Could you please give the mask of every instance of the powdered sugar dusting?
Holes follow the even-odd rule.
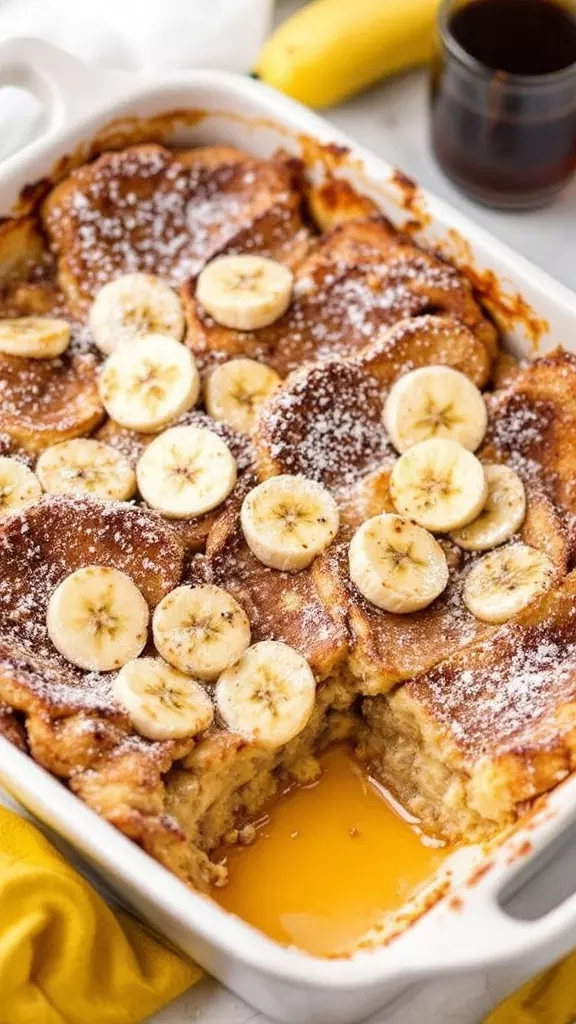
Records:
[[[90,420],[101,408],[96,390],[95,375],[95,363],[91,355],[71,355],[67,353],[54,360],[23,360],[16,357],[0,356],[0,424],[6,424],[7,431],[12,421],[29,424],[31,429],[51,426],[54,430],[63,432],[75,428],[85,420]]]
[[[259,428],[260,454],[282,472],[301,473],[330,487],[337,494],[373,472],[385,472],[395,459],[382,424],[382,386],[358,365],[344,361],[390,335],[379,330],[402,320],[416,359],[418,330],[436,331],[435,311],[479,323],[482,316],[462,275],[373,217],[361,245],[351,225],[316,243],[297,276],[293,302],[281,320],[249,337],[283,374],[315,359],[291,377],[265,408]],[[173,154],[159,146],[141,146],[106,155],[72,175],[47,201],[47,226],[70,306],[80,318],[94,293],[117,274],[138,271],[157,273],[176,287],[187,281],[191,296],[196,274],[218,252],[258,251],[282,258],[291,244],[303,254],[310,237],[300,218],[301,195],[286,163],[227,157],[216,164],[207,158]],[[153,513],[129,504],[96,503],[91,499],[55,496],[0,525],[0,678],[15,706],[50,714],[86,712],[85,731],[95,728],[90,712],[114,717],[113,673],[84,673],[65,662],[49,641],[44,618],[50,594],[66,574],[85,564],[111,564],[129,573],[152,606],[180,581],[184,552],[172,529]],[[354,614],[366,631],[367,655],[403,679],[492,631],[472,617],[462,602],[462,584],[472,557],[447,548],[451,577],[445,592],[425,611],[408,616],[391,616],[369,605],[349,581],[345,544],[326,554],[324,567],[335,597],[329,608],[318,594],[316,570],[290,574],[268,569],[252,556],[237,524],[237,505],[252,480],[252,444],[195,409],[178,422],[208,426],[224,438],[237,460],[242,480],[226,505],[209,554],[194,561],[190,578],[217,582],[239,598],[251,620],[252,640],[281,639],[301,650],[319,674],[344,655]],[[465,749],[478,753],[516,741],[576,691],[576,640],[572,639],[574,609],[564,607],[563,613],[531,628],[510,626],[409,684]],[[42,365],[32,362],[12,373],[8,359],[0,375],[0,447],[11,443],[6,419],[26,420],[34,429],[51,420],[60,429],[73,428],[93,386],[100,356],[93,352],[89,329],[72,318],[72,344],[65,356]],[[554,471],[546,466],[546,447],[555,404],[514,391],[492,398],[489,444],[533,488],[555,489]],[[30,291],[10,297],[23,312],[27,303],[46,301],[49,312],[69,317],[66,301],[48,279],[54,271],[50,255],[36,275],[30,270]],[[104,438],[135,460],[149,439],[119,429]],[[125,724],[124,743],[141,750],[150,746]],[[413,368],[400,352],[394,374]],[[198,311],[199,330],[216,327]]]
[[[489,415],[489,428],[485,444],[493,446],[498,457],[504,460],[531,487],[543,486],[547,475],[549,484],[554,482],[550,478],[550,467],[546,467],[543,450],[554,414],[554,409],[549,402],[532,402],[522,392],[516,393],[512,391],[501,396],[496,395],[488,401]]]
[[[114,673],[85,673],[71,665],[53,649],[48,648],[49,641],[37,629],[35,637],[31,628],[19,636],[19,643],[10,637],[9,642],[0,638],[0,672],[4,693],[8,687],[16,689],[12,694],[14,706],[24,706],[32,710],[39,705],[56,715],[73,711],[96,711],[107,714],[115,705],[112,687]],[[16,696],[23,686],[32,698]]]
[[[22,512],[6,517],[0,529],[0,558],[3,568],[0,584],[0,639],[5,647],[4,665],[10,665],[9,653],[15,651],[28,667],[27,674],[37,693],[80,706],[105,706],[110,702],[109,675],[78,672],[60,656],[50,641],[46,626],[46,611],[50,595],[63,578],[76,569],[89,564],[110,565],[129,574],[152,606],[180,581],[184,552],[167,525],[153,513],[121,502],[102,502],[96,499],[69,495],[51,495]]]
[[[333,360],[312,366],[293,376],[272,398],[264,408],[259,427],[259,439],[279,472],[304,475],[331,487],[347,486],[369,471],[393,461],[395,457],[382,424],[382,393],[377,381],[357,367],[338,360]]]
[[[381,329],[403,319],[422,316],[432,309],[450,310],[460,302],[466,286],[461,277],[452,269],[411,247],[401,256],[388,255],[389,238],[381,239],[376,229],[372,247],[359,248],[353,260],[343,258],[336,249],[332,252],[327,242],[320,241],[296,274],[293,302],[284,317],[269,327],[254,333],[258,342],[280,373],[287,374],[306,361],[352,356],[362,351],[377,339]]]
[[[435,718],[448,729],[458,744],[470,754],[478,755],[511,749],[526,741],[550,742],[557,734],[559,722],[553,714],[560,706],[576,699],[576,609],[570,596],[561,594],[551,612],[540,623],[530,626],[511,624],[500,628],[493,636],[461,655],[436,667],[421,679],[408,684],[411,693],[432,708]]]
[[[333,663],[339,650],[343,655],[345,636],[319,597],[311,572],[306,570],[295,573],[277,571],[266,567],[251,553],[242,535],[237,514],[232,509],[226,514],[227,524],[217,548],[211,551],[202,566],[202,577],[223,587],[233,594],[246,610],[251,624],[252,642],[270,639],[280,640],[294,647],[307,658],[315,672],[322,675],[327,657]]]
[[[79,282],[84,295],[92,296],[103,284],[122,273],[143,272],[160,274],[175,286],[196,275],[208,259],[253,226],[257,219],[273,209],[275,226],[269,223],[268,244],[281,243],[299,227],[296,211],[300,200],[289,188],[290,176],[286,167],[251,160],[222,162],[217,165],[198,156],[198,160],[183,160],[159,146],[141,146],[106,154],[71,177],[57,199],[48,204],[47,223],[55,250],[65,256],[68,273]],[[251,237],[242,248],[258,248],[256,237]]]
[[[344,584],[347,608],[352,613],[351,625],[356,641],[367,653],[374,668],[393,681],[407,678],[434,665],[448,653],[466,646],[485,634],[488,627],[481,623],[467,610],[462,598],[464,580],[470,566],[471,558],[455,549],[449,542],[444,542],[450,572],[448,583],[442,594],[422,611],[400,615],[383,611],[366,600],[349,577],[347,545],[338,546],[328,555],[327,566],[334,579]]]

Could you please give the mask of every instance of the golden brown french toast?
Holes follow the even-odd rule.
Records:
[[[490,358],[486,347],[471,330],[454,317],[426,314],[408,319],[399,320],[386,330],[379,332],[375,340],[356,357],[357,364],[377,378],[382,387],[386,389],[409,368],[414,369],[421,366],[442,365],[451,367],[465,374],[480,388],[486,385],[490,377]]]
[[[393,459],[393,453],[382,422],[382,397],[378,382],[360,367],[344,360],[333,359],[311,364],[293,373],[271,397],[261,411],[254,438],[256,449],[259,475],[263,479],[280,473],[301,474],[336,490],[346,486]]]
[[[335,228],[313,245],[308,254],[296,267],[293,300],[285,315],[268,327],[248,332],[234,331],[217,324],[202,308],[195,297],[193,280],[183,289],[188,322],[188,343],[195,352],[220,351],[232,356],[245,355],[264,360],[284,376],[307,361],[340,356],[348,357],[361,352],[379,337],[379,330],[401,320],[429,313],[456,318],[463,326],[458,329],[463,336],[466,328],[471,332],[466,339],[455,339],[456,352],[453,358],[443,336],[427,342],[427,354],[440,363],[458,361],[477,383],[485,385],[497,346],[495,330],[474,299],[470,286],[460,274],[435,256],[418,248],[380,215],[361,220],[352,220]],[[403,348],[395,364],[407,366],[413,357],[416,366],[422,341],[409,336],[391,345]]]
[[[254,251],[290,261],[296,253],[300,254],[306,238],[300,214],[301,201],[290,162],[280,158],[262,162],[229,147],[204,148],[176,154],[158,145],[140,145],[104,155],[75,171],[50,193],[43,208],[43,222],[58,260],[58,278],[73,313],[81,318],[99,287],[123,273],[144,272],[157,273],[176,285],[197,274],[208,260],[224,251]]]
[[[11,448],[35,453],[52,444],[91,433],[105,416],[98,393],[96,381],[97,368],[92,356],[79,353],[66,354],[54,360],[32,360],[0,353],[0,434],[6,437]]]
[[[524,478],[531,488],[541,489],[567,513],[569,521],[576,508],[576,356],[559,348],[549,355],[536,360],[519,371],[504,390],[496,392],[490,406],[489,425],[482,456],[508,462]]]
[[[217,521],[210,532],[206,550],[206,561],[203,573],[205,579],[225,588],[235,596],[250,617],[254,640],[275,639],[289,644],[302,653],[312,667],[317,678],[321,680],[338,671],[346,652],[347,633],[344,627],[330,612],[317,592],[312,572],[286,573],[266,567],[254,556],[243,537],[239,522],[238,509],[231,506]]]
[[[395,691],[388,699],[372,698],[363,706],[376,750],[373,770],[426,825],[452,838],[487,836],[513,819],[520,805],[557,784],[573,770],[575,751],[576,641],[574,613],[576,578],[572,572],[557,590],[552,590],[511,624],[506,624],[484,640],[469,647]]]
[[[193,410],[182,415],[177,421],[177,425],[199,427],[213,431],[227,443],[236,461],[238,473],[237,483],[227,502],[232,503],[242,499],[255,481],[255,453],[249,438],[240,434],[222,422],[216,421],[207,414],[198,410]],[[147,434],[124,428],[111,419],[107,420],[94,436],[122,453],[134,467],[146,448],[157,435]],[[178,535],[188,551],[193,553],[204,550],[207,537],[211,527],[220,513],[215,510],[187,520],[173,520],[168,524]]]
[[[33,757],[54,773],[66,779],[98,811],[173,869],[179,865],[183,877],[200,886],[210,877],[198,856],[190,851],[182,834],[163,817],[163,773],[190,748],[190,742],[152,743],[135,735],[128,717],[112,699],[109,674],[81,672],[65,661],[49,641],[45,623],[47,598],[59,581],[76,568],[94,562],[122,569],[137,581],[152,606],[180,581],[183,565],[183,549],[170,529],[152,513],[123,504],[59,495],[46,497],[23,514],[6,517],[0,527],[0,547],[4,574],[0,588],[0,692],[5,706],[26,715],[26,741]],[[4,734],[15,733],[16,726],[3,712]]]
[[[576,357],[559,350],[526,366],[500,351],[496,329],[465,275],[397,229],[346,182],[311,183],[302,164],[283,153],[262,161],[225,145],[181,151],[147,143],[104,154],[64,177],[12,236],[0,227],[0,732],[67,783],[77,795],[187,882],[204,890],[225,881],[225,870],[210,854],[287,785],[318,779],[318,753],[331,743],[346,739],[426,829],[458,842],[492,834],[573,769],[573,580]],[[63,348],[41,330],[50,317],[66,321]],[[115,473],[125,482],[124,501],[104,496]]]
[[[403,681],[428,669],[444,659],[447,651],[454,651],[490,634],[494,627],[477,619],[466,607],[462,598],[464,582],[478,555],[464,552],[448,540],[443,542],[450,572],[449,581],[444,591],[429,607],[411,614],[395,614],[376,607],[365,598],[351,580],[347,563],[349,530],[344,528],[344,543],[334,546],[314,564],[313,573],[318,590],[325,604],[349,630],[349,667],[360,691],[367,694],[384,693]],[[556,567],[556,579],[561,579],[567,570],[569,555],[568,538],[562,518],[547,499],[535,496],[530,498],[521,536],[527,544],[548,554]],[[395,510],[388,495],[386,505],[377,512]]]

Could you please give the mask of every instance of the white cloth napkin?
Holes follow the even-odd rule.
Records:
[[[271,26],[274,0],[96,0],[90,4],[83,0],[0,0],[0,41],[21,36],[41,38],[61,47],[81,59],[113,69],[149,72],[182,69],[190,67],[209,67],[242,72],[249,70]],[[39,102],[24,91],[8,87],[0,90],[0,160],[37,135],[42,126],[42,114]]]

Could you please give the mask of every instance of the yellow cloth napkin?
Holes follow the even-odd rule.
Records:
[[[137,1024],[177,996],[200,977],[199,969],[162,945],[147,929],[123,912],[114,912],[32,824],[0,807],[0,1024]]]
[[[485,1024],[573,1024],[576,1020],[576,951],[559,964],[538,976],[507,999],[486,1019]]]
[[[138,1024],[192,985],[202,975],[198,968],[161,944],[144,926],[122,911],[114,912],[32,824],[0,806],[0,1024]],[[576,1020],[576,952],[561,963],[537,977],[504,1002],[486,1019],[485,1024],[573,1024]]]

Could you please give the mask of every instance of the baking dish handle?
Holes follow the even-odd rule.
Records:
[[[126,92],[126,82],[132,77],[131,73],[109,70],[86,64],[57,47],[40,39],[19,38],[6,41],[0,45],[0,86],[16,86],[28,91],[41,103],[44,113],[43,131],[40,135],[2,163],[3,176],[24,159],[29,160],[34,147],[46,144],[46,140],[65,125],[69,126],[89,115],[96,104],[100,105],[103,99],[110,101]]]
[[[479,885],[475,891],[446,907],[443,928],[425,941],[423,949],[418,949],[418,965],[424,975],[489,968],[514,965],[528,977],[548,967],[576,948],[576,892],[552,910],[535,920],[522,920],[512,916],[498,903],[497,894]]]

